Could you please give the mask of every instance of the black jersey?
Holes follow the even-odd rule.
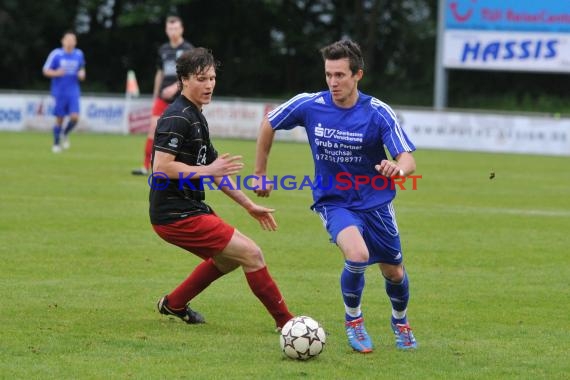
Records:
[[[176,68],[176,59],[185,52],[193,48],[192,44],[184,40],[179,46],[173,47],[168,43],[161,45],[158,51],[157,62],[157,69],[163,71],[163,79],[160,85],[159,93],[159,97],[162,90],[177,81]],[[176,97],[169,99],[162,99],[170,103],[176,98]]]
[[[167,109],[158,121],[154,139],[154,150],[171,154],[175,156],[175,161],[181,162],[191,166],[209,165],[219,156],[210,140],[208,125],[206,120],[202,113],[195,105],[181,94]],[[160,178],[160,173],[153,173],[153,179],[149,196],[150,206],[149,212],[152,224],[168,224],[181,219],[196,215],[212,213],[212,209],[204,202],[205,194],[198,178],[181,175],[176,178]]]

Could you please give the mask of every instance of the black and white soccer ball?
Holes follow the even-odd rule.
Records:
[[[288,321],[283,327],[281,331],[280,342],[280,346],[284,354],[291,359],[306,360],[317,356],[323,351],[326,340],[326,335],[324,330],[320,324],[312,318],[307,316],[297,316]]]

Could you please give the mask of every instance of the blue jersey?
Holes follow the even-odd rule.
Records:
[[[58,97],[63,95],[68,96],[80,96],[80,91],[79,80],[77,75],[80,70],[85,67],[85,62],[83,52],[79,49],[75,49],[68,53],[62,48],[55,48],[49,55],[43,67],[44,70],[49,69],[56,70],[61,68],[65,68],[65,75],[60,77],[51,78],[51,92],[54,97]]]
[[[329,90],[317,93],[302,93],[282,104],[268,114],[269,121],[273,129],[291,129],[297,126],[305,127],[315,164],[315,174],[313,194],[314,203],[312,208],[322,206],[334,206],[357,210],[369,210],[388,203],[395,197],[396,190],[390,185],[381,190],[382,181],[377,182],[378,186],[362,185],[357,186],[354,182],[356,176],[366,176],[370,178],[378,178],[379,174],[374,167],[387,157],[385,146],[393,159],[403,152],[411,152],[416,149],[398,123],[395,113],[389,106],[375,98],[359,92],[358,102],[352,108],[341,108],[335,105]]]

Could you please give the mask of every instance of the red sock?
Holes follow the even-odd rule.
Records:
[[[187,303],[206,288],[214,281],[224,275],[214,264],[213,260],[211,258],[198,265],[186,279],[174,290],[167,296],[169,304],[172,308],[177,309],[185,307]]]
[[[153,147],[154,139],[149,137],[148,137],[146,141],[145,148],[144,162],[144,166],[148,171],[150,168],[151,158]]]
[[[249,285],[254,294],[256,295],[276,321],[277,327],[281,327],[290,319],[294,317],[289,311],[283,298],[276,284],[269,273],[266,266],[261,269],[253,272],[245,273],[246,278]]]

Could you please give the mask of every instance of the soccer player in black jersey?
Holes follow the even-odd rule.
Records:
[[[183,53],[193,48],[193,45],[184,39],[183,34],[184,30],[182,20],[177,16],[169,16],[166,20],[165,31],[170,41],[159,46],[156,64],[157,68],[154,80],[152,113],[150,126],[145,144],[143,166],[139,169],[132,170],[132,175],[148,175],[150,168],[150,159],[152,152],[154,135],[158,119],[166,109],[169,104],[173,102],[179,91],[177,83],[176,68],[176,60]]]
[[[277,226],[272,214],[273,210],[256,204],[238,188],[230,177],[242,170],[241,156],[218,155],[210,139],[208,125],[201,108],[210,102],[216,82],[216,68],[218,64],[209,50],[202,48],[195,48],[183,54],[177,61],[176,70],[181,94],[167,109],[159,120],[155,134],[152,162],[153,170],[150,195],[150,218],[154,229],[161,238],[204,259],[178,287],[158,301],[158,310],[163,314],[176,316],[188,323],[204,323],[203,316],[191,309],[188,303],[215,280],[241,266],[251,289],[275,320],[276,325],[279,329],[293,316],[289,311],[277,286],[267,269],[262,252],[255,242],[224,221],[204,202],[205,194],[200,185],[200,178],[209,177],[220,187],[223,192],[241,206],[258,221],[263,229],[273,231]]]

